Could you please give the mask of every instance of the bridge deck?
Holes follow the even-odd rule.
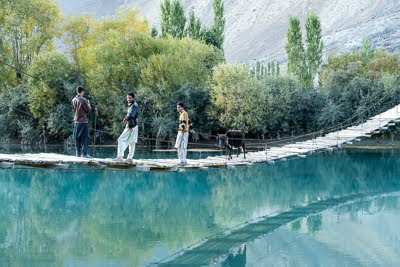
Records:
[[[388,129],[388,128],[400,122],[400,105],[371,118],[364,123],[338,131],[329,133],[324,136],[301,142],[292,143],[277,147],[271,147],[262,151],[246,153],[246,160],[242,155],[229,160],[224,156],[210,156],[204,159],[188,160],[188,164],[182,168],[201,169],[211,167],[222,167],[247,166],[254,163],[265,162],[272,163],[277,160],[295,156],[303,157],[318,150],[329,149],[366,138],[372,135]],[[0,154],[0,168],[13,168],[14,164],[38,167],[59,168],[67,168],[71,165],[78,165],[89,166],[97,168],[113,167],[114,168],[131,168],[138,171],[157,170],[178,170],[177,159],[147,159],[133,160],[131,163],[115,161],[111,159],[93,158],[89,159],[52,153],[40,153],[38,154]]]

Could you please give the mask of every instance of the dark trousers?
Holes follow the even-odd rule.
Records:
[[[85,156],[88,155],[88,123],[75,123],[74,132],[74,136],[76,148],[76,156],[81,156],[81,155]]]

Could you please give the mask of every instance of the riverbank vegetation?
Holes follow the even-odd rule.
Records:
[[[63,18],[55,1],[39,0],[0,1],[0,36],[0,135],[2,140],[17,138],[26,143],[40,142],[42,133],[55,142],[69,141],[73,126],[73,116],[70,102],[78,85],[84,86],[93,107],[90,117],[91,137],[98,143],[116,140],[123,127],[122,120],[126,111],[126,94],[131,91],[135,92],[141,110],[140,125],[145,137],[154,141],[172,140],[176,134],[177,116],[175,108],[178,101],[184,102],[200,139],[205,140],[228,129],[241,129],[247,132],[247,136],[259,138],[274,138],[304,134],[360,121],[400,103],[399,55],[372,48],[367,38],[362,49],[338,55],[326,55],[326,60],[322,64],[323,48],[320,20],[314,13],[307,15],[305,44],[303,46],[300,21],[294,17],[289,18],[288,41],[286,48],[288,55],[287,71],[282,71],[276,62],[263,63],[257,62],[255,66],[237,63],[233,64],[225,61],[223,49],[224,11],[222,0],[214,0],[214,21],[212,26],[204,26],[192,11],[187,14],[179,0],[161,2],[162,19],[159,27],[153,26],[138,16],[138,9],[124,5],[111,17],[94,18],[89,15]]]

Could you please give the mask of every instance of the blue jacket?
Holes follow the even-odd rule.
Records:
[[[139,113],[139,109],[138,105],[136,101],[135,101],[129,106],[128,111],[126,117],[128,119],[128,123],[127,124],[129,128],[133,128],[137,126],[137,120]]]

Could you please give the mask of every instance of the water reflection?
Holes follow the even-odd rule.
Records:
[[[20,265],[60,266],[65,265],[91,266],[95,265],[144,266],[160,260],[198,241],[257,217],[282,211],[302,204],[350,194],[393,191],[400,188],[399,174],[399,151],[378,151],[362,153],[350,151],[340,151],[281,163],[274,165],[255,165],[250,168],[238,168],[234,170],[211,169],[205,172],[165,173],[142,173],[125,171],[73,170],[48,170],[34,169],[0,170],[0,217],[0,265],[6,265],[11,262]],[[317,237],[324,225],[325,218],[316,216],[290,227],[300,233],[306,228],[311,237]]]
[[[246,246],[245,244],[241,246],[240,246],[237,252],[233,252],[229,253],[226,259],[222,262],[221,266],[224,267],[245,267],[246,265]]]
[[[241,266],[244,261],[250,266],[400,266],[400,234],[398,230],[398,223],[400,219],[400,191],[392,194],[384,194],[345,204],[338,207],[326,210],[318,215],[319,230],[309,228],[309,217],[297,221],[282,227],[266,236],[241,246],[246,246],[246,259],[240,258],[236,261],[233,253],[228,255],[226,259],[215,266]],[[294,230],[292,224],[296,225]]]

